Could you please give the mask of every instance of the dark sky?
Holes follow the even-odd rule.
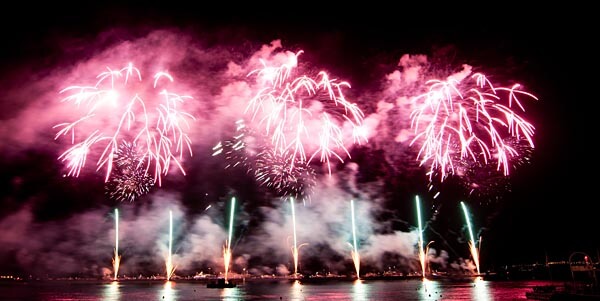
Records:
[[[28,89],[26,82],[40,82],[52,76],[53,68],[88,60],[112,45],[141,37],[157,29],[170,28],[189,34],[206,49],[223,49],[223,58],[241,61],[272,40],[281,39],[284,49],[305,51],[302,57],[308,64],[329,70],[353,84],[353,96],[376,95],[385,75],[393,71],[403,54],[426,54],[440,70],[450,68],[457,72],[463,63],[485,70],[503,80],[523,83],[540,100],[528,104],[526,114],[535,126],[535,147],[530,163],[520,167],[510,176],[510,190],[497,189],[496,195],[468,196],[451,180],[441,186],[441,198],[434,200],[426,188],[426,180],[421,173],[403,173],[381,162],[381,149],[365,147],[353,150],[353,161],[359,165],[358,182],[365,185],[382,179],[385,201],[377,203],[391,211],[376,218],[400,220],[391,224],[394,230],[406,231],[415,224],[413,194],[422,194],[430,214],[436,208],[440,213],[430,220],[431,231],[424,232],[451,256],[468,256],[459,239],[464,236],[463,216],[458,205],[464,198],[472,208],[475,227],[482,236],[482,259],[485,265],[544,261],[546,255],[555,260],[564,260],[574,251],[587,252],[596,258],[599,246],[594,174],[599,167],[593,153],[595,105],[592,30],[580,13],[585,8],[547,7],[547,11],[516,6],[492,9],[429,7],[413,4],[396,7],[373,5],[366,7],[321,7],[294,3],[295,8],[258,7],[204,7],[147,2],[120,6],[96,4],[92,7],[61,6],[49,7],[6,9],[0,25],[4,45],[0,51],[0,71],[3,111],[0,115],[3,124],[18,116],[35,98],[21,104],[21,89]],[[91,176],[63,181],[56,157],[59,151],[51,141],[8,146],[20,139],[8,141],[1,163],[0,222],[25,208],[32,211],[34,221],[56,225],[92,210],[100,210],[119,204],[104,197],[101,176]],[[214,195],[222,204],[232,189],[258,204],[248,206],[247,228],[261,218],[254,215],[262,203],[259,192],[245,176],[233,177],[225,171],[213,171],[221,165],[210,162],[211,156],[200,152],[188,169],[190,177],[165,182],[164,191],[180,191],[185,214],[195,216],[216,200],[207,199]],[[7,238],[15,245],[0,255],[0,266],[21,256],[30,244],[19,244]],[[141,215],[150,200],[142,199],[133,204],[122,204]],[[28,252],[48,252],[48,247],[37,247]],[[375,106],[365,103],[364,111],[371,114]],[[54,86],[33,84],[33,90]],[[22,271],[15,265],[9,265],[11,270]],[[198,197],[206,192],[209,197]]]

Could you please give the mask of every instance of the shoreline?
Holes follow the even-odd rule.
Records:
[[[305,277],[277,276],[262,277],[258,276],[248,277],[233,277],[228,279],[228,281],[238,284],[249,282],[293,282],[297,281],[301,283],[347,282],[362,281],[393,281],[416,280],[422,280],[423,277],[419,275],[377,275],[365,276],[358,278],[354,276],[336,276],[309,276]],[[204,277],[200,278],[186,277],[176,277],[170,280],[161,277],[135,278],[120,278],[116,280],[111,279],[89,278],[80,278],[74,277],[72,278],[58,278],[36,279],[13,279],[0,281],[0,283],[96,283],[100,284],[121,283],[165,283],[169,282],[176,283],[190,283],[207,284],[223,277]],[[471,275],[434,275],[424,278],[432,281],[446,281],[472,281],[478,278],[493,281],[497,279],[486,279],[485,274],[475,274]]]

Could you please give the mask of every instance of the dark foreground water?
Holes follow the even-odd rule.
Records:
[[[539,281],[488,281],[475,279],[466,281],[433,280],[427,281],[415,279],[390,281],[380,280],[364,280],[331,282],[315,284],[288,280],[276,281],[263,280],[259,281],[247,281],[234,288],[226,288],[222,289],[208,288],[203,283],[184,282],[131,281],[111,282],[57,281],[0,283],[0,300],[41,300],[45,301],[90,300],[128,300],[184,301],[189,300],[370,300],[526,300],[525,293],[534,286],[550,283]]]

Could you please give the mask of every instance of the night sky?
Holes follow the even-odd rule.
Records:
[[[358,199],[363,205],[362,243],[367,245],[363,259],[375,271],[391,264],[413,269],[416,260],[411,255],[416,223],[414,196],[418,194],[423,199],[427,241],[435,240],[436,259],[452,268],[469,256],[461,200],[470,206],[475,231],[482,236],[481,260],[484,269],[507,264],[566,260],[573,251],[584,251],[597,260],[599,244],[594,176],[599,167],[594,158],[594,76],[591,28],[575,9],[555,7],[543,14],[533,9],[514,7],[492,10],[468,10],[418,7],[417,3],[396,8],[373,5],[367,8],[347,7],[348,11],[297,4],[298,8],[225,7],[191,7],[151,3],[80,8],[59,6],[54,14],[47,8],[5,10],[0,26],[3,44],[0,54],[0,150],[4,154],[0,158],[0,273],[83,273],[98,275],[111,266],[114,207],[123,210],[124,272],[155,273],[161,269],[160,252],[164,250],[151,239],[160,238],[168,208],[174,208],[179,222],[178,250],[181,271],[217,266],[229,199],[234,195],[240,202],[236,228],[237,265],[258,267],[257,272],[271,272],[278,263],[290,263],[282,232],[287,226],[287,204],[242,170],[225,169],[226,162],[212,155],[212,146],[231,135],[233,113],[226,112],[224,86],[234,81],[244,81],[243,77],[228,78],[224,75],[230,61],[243,67],[262,46],[280,39],[283,51],[305,51],[298,59],[306,70],[324,70],[352,84],[345,97],[356,102],[367,116],[376,112],[378,101],[393,101],[385,96],[386,76],[398,69],[398,62],[404,54],[427,56],[433,74],[448,76],[467,64],[505,85],[518,82],[539,99],[526,101],[524,114],[535,127],[534,147],[530,162],[517,167],[508,178],[493,178],[486,185],[497,187],[481,193],[469,194],[457,179],[451,177],[428,192],[426,172],[419,168],[409,147],[377,133],[366,144],[350,148],[351,159],[335,165],[331,179],[320,171],[318,190],[328,198],[314,196],[301,217],[309,237],[322,226],[331,230],[304,248],[306,270],[337,267],[340,272],[348,267],[349,252],[343,253],[344,236],[336,244],[328,240],[345,230],[338,214],[345,212],[349,197]],[[187,176],[174,172],[164,177],[162,186],[130,203],[109,199],[104,192],[104,174],[89,161],[79,178],[63,177],[64,165],[56,159],[68,144],[55,141],[52,126],[65,116],[58,91],[78,80],[93,83],[98,72],[91,65],[121,64],[134,59],[161,61],[197,101],[193,108],[198,130],[193,131],[194,156],[183,163]],[[50,264],[52,256],[62,259]],[[572,15],[575,21],[561,21]]]

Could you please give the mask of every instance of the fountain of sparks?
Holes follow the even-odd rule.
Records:
[[[118,271],[119,269],[121,256],[119,254],[119,218],[118,209],[115,209],[115,242],[114,257],[112,261],[114,274],[114,278],[112,278],[116,281],[118,277]]]
[[[230,213],[230,221],[229,225],[228,238],[224,247],[223,252],[224,259],[225,277],[225,282],[228,283],[228,273],[232,255],[231,250],[231,244],[233,225],[234,212],[235,204],[235,197],[232,198]]]
[[[353,244],[351,254],[354,264],[356,272],[357,278],[360,278],[360,257],[358,252],[356,236],[356,232],[355,213],[354,202],[355,201],[351,200],[351,216],[352,224]]]
[[[425,278],[426,274],[426,253],[424,249],[423,231],[422,226],[421,210],[420,205],[420,200],[418,196],[416,196],[417,220],[418,218],[418,230],[419,238],[418,243],[419,253],[419,257],[422,270],[422,277]]]
[[[479,250],[476,246],[476,243],[474,239],[471,223],[469,218],[469,214],[466,206],[463,201],[461,204],[465,217],[470,237],[469,248],[475,265],[477,270],[477,273],[479,276],[480,272]]]
[[[294,204],[294,198],[290,198],[291,209],[292,213],[293,231],[293,241],[292,252],[294,263],[294,277],[298,277],[298,271],[299,253],[299,249],[303,246],[307,244],[305,243],[298,246],[297,244],[296,223]]]
[[[166,263],[166,275],[167,281],[171,281],[170,280],[174,274],[176,268],[173,264],[172,255],[172,246],[173,228],[173,224],[172,211],[169,211],[169,234],[168,251]]]

